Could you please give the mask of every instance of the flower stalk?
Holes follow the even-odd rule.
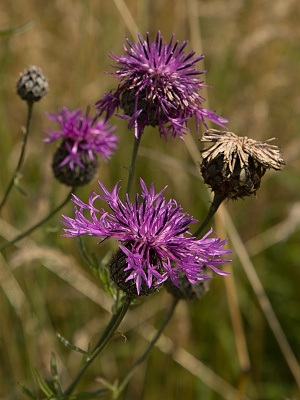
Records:
[[[9,183],[0,204],[0,212],[5,204],[8,197],[13,187],[16,183],[17,178],[24,161],[25,155],[26,146],[29,134],[29,131],[32,114],[33,108],[33,102],[27,102],[27,118],[25,130],[23,138],[22,146],[19,158],[18,163]]]
[[[176,298],[173,298],[172,304],[161,325],[152,339],[149,344],[149,345],[142,355],[138,359],[131,367],[126,375],[115,390],[113,394],[113,400],[118,399],[120,395],[127,385],[133,376],[137,369],[145,360],[152,349],[155,345],[158,340],[169,322],[174,314],[177,305],[180,300]]]
[[[135,136],[134,138],[134,142],[132,154],[131,163],[128,172],[129,172],[128,179],[127,188],[126,192],[130,198],[130,195],[132,190],[132,186],[134,178],[136,162],[138,151],[142,135],[140,135],[136,138]]]
[[[210,222],[217,211],[219,207],[225,198],[217,193],[215,193],[207,215],[197,230],[195,231],[194,235],[197,239],[201,234],[205,227],[206,228],[209,223]]]
[[[0,251],[1,251],[10,246],[16,243],[22,239],[28,236],[34,231],[40,227],[49,220],[57,213],[70,201],[72,193],[75,193],[76,188],[72,188],[65,198],[62,202],[61,204],[60,204],[45,217],[37,223],[18,235],[13,239],[5,242],[0,245]]]
[[[101,353],[105,348],[116,331],[126,314],[129,308],[132,301],[132,297],[126,296],[123,304],[112,317],[109,323],[101,337],[97,343],[91,355],[86,360],[84,364],[80,370],[77,375],[69,386],[64,392],[64,395],[68,395],[72,394],[74,390],[80,381],[86,371],[94,361]]]

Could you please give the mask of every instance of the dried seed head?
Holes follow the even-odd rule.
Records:
[[[65,139],[58,148],[53,156],[52,167],[55,178],[62,183],[66,185],[74,187],[77,186],[82,186],[88,184],[94,177],[97,171],[98,165],[96,154],[93,154],[92,160],[87,152],[82,152],[76,155],[77,159],[77,162],[72,164],[70,162],[66,162],[70,156],[70,152],[69,150],[73,145],[73,141],[70,139]]]
[[[247,137],[240,137],[231,132],[214,130],[213,129],[206,131],[201,141],[204,142],[214,142],[212,146],[202,151],[202,155],[201,172],[205,183],[209,185],[216,194],[223,198],[228,198],[233,199],[242,198],[256,193],[260,186],[261,180],[267,169],[271,169],[280,170],[281,165],[285,164],[280,154],[279,147],[268,143],[275,138],[270,139],[264,142],[254,140]]]
[[[18,78],[16,86],[17,90],[17,94],[24,100],[31,104],[38,101],[45,96],[48,90],[48,81],[37,66],[31,66],[23,72]]]

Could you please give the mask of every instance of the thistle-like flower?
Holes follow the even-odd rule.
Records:
[[[147,289],[152,290],[169,278],[173,283],[178,286],[179,273],[184,275],[193,284],[208,277],[201,269],[205,265],[217,273],[223,275],[227,274],[216,267],[228,261],[220,258],[231,251],[223,249],[227,240],[221,240],[216,237],[209,238],[211,230],[201,239],[197,239],[189,233],[189,224],[197,222],[189,214],[182,212],[182,209],[173,198],[167,202],[163,196],[164,189],[156,194],[154,190],[154,183],[148,189],[142,179],[140,179],[142,190],[141,195],[137,194],[134,202],[130,202],[129,196],[126,194],[126,202],[122,202],[118,195],[119,189],[117,182],[111,193],[99,182],[103,195],[92,192],[87,205],[73,194],[73,201],[79,207],[75,207],[75,219],[63,215],[65,236],[72,237],[86,234],[99,237],[103,240],[111,237],[119,241],[119,249],[113,258],[111,264],[111,277],[120,288],[131,295],[148,294]],[[111,213],[95,207],[94,202],[99,199],[107,203],[112,212]],[[83,216],[86,209],[90,218]]]
[[[60,126],[60,130],[50,130],[45,134],[49,137],[43,140],[48,143],[61,139],[63,139],[54,156],[52,166],[55,177],[61,182],[70,186],[76,186],[88,184],[93,178],[98,168],[97,153],[106,161],[111,157],[117,146],[118,138],[112,133],[117,129],[103,120],[98,120],[83,114],[81,110],[70,111],[65,107],[56,115],[48,113],[48,117],[52,120],[58,122]]]
[[[216,124],[223,127],[227,120],[216,115],[214,111],[202,108],[202,103],[206,100],[198,93],[205,85],[198,77],[206,71],[200,71],[195,68],[195,64],[203,59],[203,55],[196,57],[194,51],[187,53],[184,50],[187,44],[185,40],[180,46],[178,41],[174,42],[174,34],[169,43],[164,42],[159,30],[155,41],[151,42],[148,33],[145,41],[139,33],[139,43],[133,43],[126,37],[127,47],[124,44],[125,55],[119,56],[112,53],[110,57],[117,63],[114,76],[121,81],[117,89],[107,94],[95,104],[101,116],[105,111],[107,120],[119,106],[124,112],[120,117],[129,120],[129,128],[134,128],[137,139],[147,125],[158,126],[160,134],[167,138],[168,135],[182,138],[184,133],[188,131],[187,122],[191,117],[195,117],[197,130],[201,122],[207,129],[206,118]]]
[[[202,151],[202,157],[201,170],[205,183],[209,185],[214,192],[222,199],[229,198],[231,199],[242,198],[256,193],[260,186],[261,180],[267,169],[279,170],[281,166],[285,163],[280,154],[279,147],[268,143],[274,139],[273,137],[264,142],[254,140],[247,137],[240,137],[231,132],[209,129],[200,141],[214,143],[211,147]]]

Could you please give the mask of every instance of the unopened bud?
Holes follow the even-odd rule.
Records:
[[[45,96],[48,90],[48,81],[37,66],[31,66],[23,72],[18,78],[16,86],[17,90],[17,94],[24,100],[31,104],[38,101]]]

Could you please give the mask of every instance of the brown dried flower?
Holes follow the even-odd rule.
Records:
[[[286,164],[281,157],[278,146],[269,144],[274,138],[268,140],[263,142],[254,140],[247,137],[240,137],[232,132],[211,129],[206,132],[201,140],[203,142],[214,142],[212,146],[202,151],[202,157],[201,170],[205,183],[211,186],[212,190],[222,198],[232,198],[230,199],[242,198],[256,193],[260,186],[261,179],[267,169],[271,169],[280,170],[281,165]]]

